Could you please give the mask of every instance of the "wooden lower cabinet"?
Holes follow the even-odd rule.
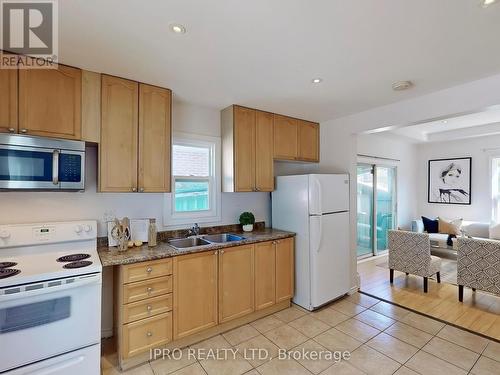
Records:
[[[218,309],[217,296],[217,267],[218,251],[211,251],[209,252],[191,254],[175,257],[173,261],[174,285],[174,312],[173,335],[174,339],[179,339],[217,325],[218,321],[217,313]]]
[[[276,303],[292,298],[294,294],[294,238],[287,238],[285,239],[275,241],[276,243]]]
[[[167,343],[172,340],[172,312],[166,312],[168,313],[162,314],[125,325],[122,327],[123,337],[122,356],[127,358]]]
[[[275,270],[276,264],[276,260],[275,241],[255,244],[254,254],[255,270],[255,310],[260,310],[266,308],[275,304],[276,300],[276,274]]]
[[[237,246],[191,254],[181,255],[171,258],[119,266],[115,276],[115,315],[117,320],[115,325],[118,336],[118,348],[120,368],[126,369],[148,360],[150,349],[163,346],[169,348],[186,346],[288,307],[294,291],[294,238],[277,240]]]
[[[115,275],[115,329],[118,335],[118,348],[120,367],[123,361],[154,348],[172,341],[172,297],[173,280],[172,271],[172,259],[162,259],[162,260],[118,266]]]
[[[245,245],[219,251],[219,323],[223,323],[254,312],[254,245]]]

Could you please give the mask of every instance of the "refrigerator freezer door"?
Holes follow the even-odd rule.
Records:
[[[310,216],[310,250],[311,254],[310,263],[311,285],[311,307],[316,308],[347,293],[350,288],[350,263],[349,234],[349,212],[340,213],[317,216]]]
[[[345,211],[349,210],[349,176],[345,174],[311,174],[309,177],[309,215],[320,215],[328,213]]]

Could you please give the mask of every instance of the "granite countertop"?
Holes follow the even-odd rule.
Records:
[[[159,242],[157,246],[149,248],[147,244],[140,247],[134,247],[122,252],[118,251],[117,247],[110,247],[106,246],[98,248],[99,256],[103,267],[118,265],[129,264],[146,261],[172,257],[180,255],[195,253],[214,250],[241,245],[276,240],[295,236],[295,233],[270,228],[266,228],[261,230],[255,230],[252,232],[232,232],[230,233],[245,237],[245,239],[240,241],[235,241],[223,243],[217,243],[179,250],[173,247],[166,242]]]

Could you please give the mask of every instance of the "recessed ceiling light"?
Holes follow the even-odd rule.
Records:
[[[448,122],[448,120],[442,120],[443,125],[444,124],[447,124]]]
[[[318,84],[322,82],[323,80],[320,78],[314,78],[313,80],[312,78],[312,83]]]
[[[414,86],[413,82],[411,81],[399,81],[392,84],[392,89],[396,91],[401,91],[406,90]]]
[[[497,0],[481,0],[481,1],[480,5],[485,8],[497,2]]]
[[[171,31],[178,34],[182,34],[186,33],[186,29],[183,25],[179,24],[171,24],[170,27]]]

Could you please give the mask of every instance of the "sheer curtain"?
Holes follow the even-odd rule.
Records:
[[[495,223],[500,223],[500,157],[492,158],[492,218]]]

